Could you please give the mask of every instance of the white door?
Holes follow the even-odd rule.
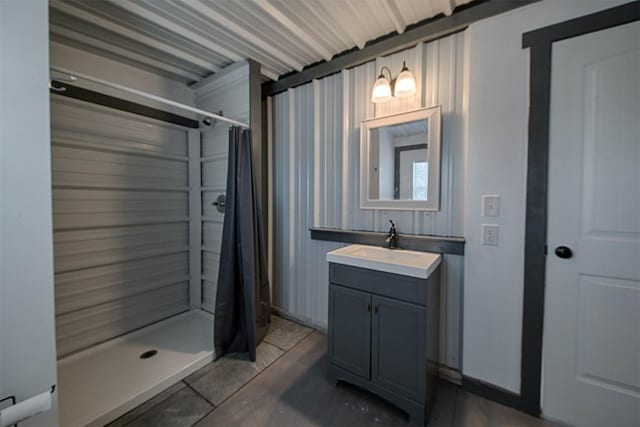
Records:
[[[579,426],[640,426],[640,22],[635,22],[553,44],[551,96],[548,243],[544,336],[542,409],[546,417]],[[561,258],[554,251],[564,245],[572,251],[571,258]]]

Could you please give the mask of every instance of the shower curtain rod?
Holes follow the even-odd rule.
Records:
[[[51,70],[67,75],[70,81],[74,81],[78,78],[96,83],[129,93],[187,111],[192,112],[205,117],[221,121],[247,129],[249,129],[249,125],[245,123],[238,121],[210,112],[196,108],[145,92],[116,83],[111,82],[98,78],[79,73],[60,67],[54,66],[50,66]]]

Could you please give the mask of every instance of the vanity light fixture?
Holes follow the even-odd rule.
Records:
[[[416,91],[416,83],[413,75],[406,65],[407,62],[403,61],[403,67],[399,75],[394,79],[388,67],[384,66],[382,67],[379,75],[373,86],[372,90],[371,101],[375,103],[381,103],[390,101],[393,96],[398,97],[407,97],[414,94]],[[389,78],[385,77],[384,70],[389,74]]]

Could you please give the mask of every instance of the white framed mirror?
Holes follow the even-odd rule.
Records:
[[[361,125],[360,193],[361,209],[409,210],[418,210],[435,211],[439,210],[440,192],[441,132],[441,106],[436,106],[363,121]]]

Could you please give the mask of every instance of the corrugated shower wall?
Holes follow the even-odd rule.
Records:
[[[464,120],[463,103],[464,33],[458,33],[378,60],[296,88],[275,96],[272,101],[272,138],[273,210],[274,304],[286,312],[321,326],[326,326],[327,315],[328,272],[325,253],[342,245],[336,243],[310,240],[309,227],[326,227],[359,230],[387,231],[389,219],[393,219],[401,233],[449,236],[463,236]],[[360,122],[365,119],[441,104],[443,112],[441,206],[440,212],[363,210],[359,208],[359,184]],[[443,264],[442,312],[441,327],[441,362],[455,368],[460,368],[461,297],[463,276],[462,256],[446,255]],[[370,90],[380,68],[386,64],[396,76],[404,59],[417,78],[417,92],[415,96],[375,106],[370,101]]]
[[[182,128],[139,116],[52,95],[52,155],[57,351],[60,357],[185,311],[189,309],[189,251],[188,132]]]
[[[226,194],[226,187],[228,156],[229,126],[224,123],[218,123],[208,128],[202,125],[201,158],[202,222],[202,309],[214,313],[224,216],[212,204],[220,194]],[[247,123],[249,123],[249,63],[243,62],[235,65],[200,84],[196,87],[196,103],[199,108],[213,112],[222,111],[224,116]]]

